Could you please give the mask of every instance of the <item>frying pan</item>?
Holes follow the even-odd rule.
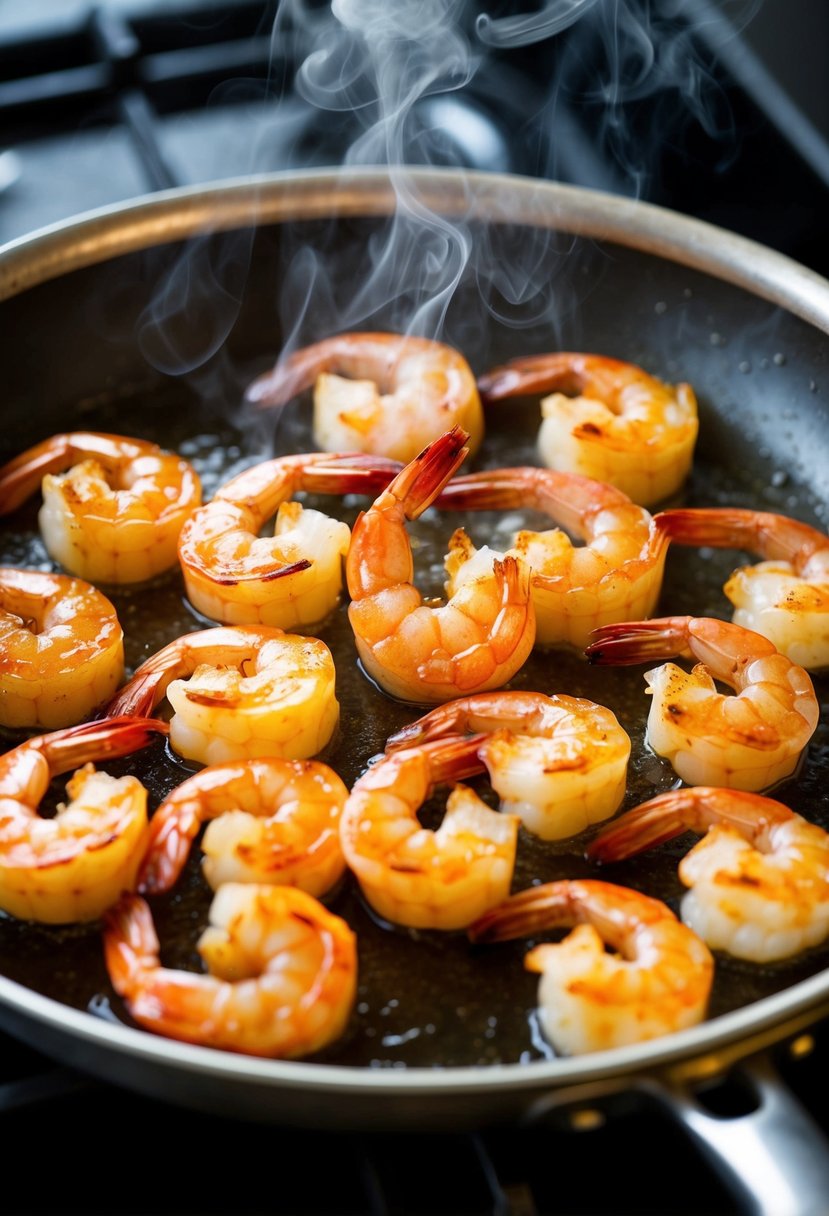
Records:
[[[829,1189],[829,1147],[770,1069],[766,1048],[799,1034],[829,1011],[829,953],[824,950],[770,969],[720,960],[710,1019],[700,1026],[653,1042],[578,1058],[553,1058],[533,1029],[535,980],[522,972],[523,945],[472,950],[461,936],[398,932],[376,925],[348,885],[334,901],[357,926],[361,942],[361,998],[345,1042],[312,1062],[263,1061],[159,1039],[132,1026],[106,983],[96,931],[0,924],[0,1025],[75,1067],[165,1099],[242,1117],[320,1127],[457,1128],[539,1117],[556,1108],[633,1092],[666,1105],[706,1150],[754,1211],[821,1211]],[[143,434],[194,455],[210,489],[246,459],[312,447],[306,410],[298,403],[274,421],[242,410],[242,389],[288,341],[309,341],[341,327],[400,329],[419,305],[427,316],[433,284],[404,283],[367,303],[361,288],[392,234],[397,199],[392,178],[380,171],[278,175],[166,193],[51,228],[0,251],[0,315],[7,405],[2,460],[55,431],[79,426]],[[407,184],[449,243],[472,251],[442,317],[444,338],[463,349],[477,372],[512,355],[547,349],[590,349],[638,363],[666,379],[691,381],[701,400],[701,438],[694,474],[677,502],[733,503],[789,512],[825,527],[822,498],[829,461],[829,284],[783,257],[723,231],[641,203],[519,178],[412,169]],[[612,706],[633,737],[635,758],[626,805],[670,786],[674,776],[643,744],[645,705],[641,672],[590,668],[576,656],[552,652],[534,657],[514,686],[587,695]],[[383,697],[356,668],[343,612],[325,635],[335,653],[344,726],[329,758],[350,782],[413,711]],[[175,575],[152,589],[117,596],[132,665],[176,634],[198,626]],[[736,555],[671,552],[661,612],[727,615],[720,587]],[[537,403],[492,407],[479,464],[532,463]],[[155,908],[170,964],[188,963],[205,899],[194,860],[180,890]],[[793,807],[829,827],[826,775],[829,739],[821,726],[799,775],[779,793]],[[740,1063],[757,1103],[751,1114],[727,1121],[712,1117],[695,1098],[696,1087]],[[680,892],[674,869],[683,846],[674,844],[606,874],[676,903]],[[587,873],[582,840],[544,848],[525,840],[516,882]],[[0,559],[7,563],[42,562],[33,505],[3,524]],[[145,779],[155,799],[183,774],[178,759],[159,748],[119,763]],[[443,518],[422,522],[417,560],[427,569],[437,561],[448,523]],[[463,520],[474,536],[498,540],[505,523],[487,514]]]

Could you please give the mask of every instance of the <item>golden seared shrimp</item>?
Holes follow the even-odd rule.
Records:
[[[779,652],[767,638],[737,625],[710,618],[670,617],[607,626],[597,631],[586,653],[593,663],[628,664],[681,655],[699,660],[690,674],[670,662],[645,674],[651,701],[646,738],[654,751],[668,759],[682,780],[691,785],[711,785],[756,791],[768,788],[792,774],[818,722],[819,706],[809,674]],[[737,695],[724,695],[717,690],[717,679],[733,688]]]
[[[214,891],[225,882],[295,885],[317,897],[329,891],[344,873],[345,863],[339,840],[339,822],[348,791],[336,773],[321,762],[289,760],[269,757],[206,767],[171,792],[152,817],[148,844],[139,877],[139,890],[149,895],[168,891],[178,879],[195,837],[204,824],[208,824],[202,843],[204,875]]]
[[[456,424],[468,431],[470,450],[477,450],[483,435],[483,413],[475,379],[465,359],[454,349],[437,341],[393,334],[368,332],[339,334],[294,352],[247,388],[246,399],[263,406],[281,406],[315,383],[313,435],[315,443],[324,451],[357,451],[385,456],[408,462],[424,447]]]
[[[627,812],[601,832],[587,849],[591,859],[603,862],[625,859],[689,831],[703,836],[679,864],[679,877],[689,890],[682,900],[681,918],[713,948],[756,963],[783,959],[822,942],[829,936],[829,834],[779,802],[754,793],[702,786],[670,791]]]
[[[407,747],[465,732],[483,732],[485,736],[477,751],[501,800],[501,810],[518,815],[529,831],[547,841],[576,835],[591,824],[609,817],[617,810],[625,791],[631,741],[610,710],[589,700],[562,695],[548,696],[539,693],[501,691],[483,693],[446,703],[401,730],[388,741],[386,750]]]
[[[130,714],[142,716],[151,713],[166,695],[175,712],[170,724],[170,743],[182,756],[208,765],[264,756],[304,759],[320,752],[331,739],[339,717],[333,658],[323,642],[267,627],[226,626],[195,632],[176,639],[147,660],[117,694],[106,710],[111,715]]]
[[[110,698],[123,678],[124,668],[123,633],[112,602],[87,582],[67,576],[0,566],[0,725],[10,728],[42,728],[50,730],[77,724]]]
[[[356,990],[357,966],[355,938],[346,923],[304,892],[294,888],[227,883],[216,894],[209,910],[209,925],[196,945],[209,974],[167,969],[160,964],[160,946],[148,905],[139,896],[129,896],[107,914],[104,933],[105,960],[114,989],[124,1000],[132,1017],[144,1028],[172,1038],[225,1050],[273,1058],[291,1058],[314,1053],[341,1035],[352,1009]]]
[[[573,1055],[615,1048],[658,1037],[698,1024],[705,1016],[713,977],[714,961],[705,943],[675,917],[664,903],[627,888],[593,880],[562,880],[523,890],[473,924],[468,932],[474,942],[494,942],[535,934],[545,930],[576,926],[562,942],[539,944],[525,956],[525,967],[542,975],[539,987],[540,1018],[546,1036],[559,1053]]]
[[[578,473],[618,487],[635,502],[648,507],[676,491],[689,473],[698,430],[697,402],[689,384],[668,385],[633,364],[594,354],[561,352],[518,358],[480,378],[479,385],[484,401],[554,391],[540,403],[543,419],[538,439],[541,456],[548,466],[559,471]]]
[[[829,537],[813,527],[779,514],[737,508],[670,510],[658,517],[670,539],[686,545],[732,548],[755,553],[769,560],[737,569],[725,584],[724,593],[735,607],[733,622],[767,636],[787,658],[809,670],[829,667]]]
[[[515,862],[518,818],[491,810],[471,789],[457,784],[450,794],[441,826],[433,831],[421,826],[417,812],[438,784],[456,781],[484,770],[477,753],[480,735],[466,739],[450,738],[384,755],[354,785],[340,820],[341,842],[346,859],[371,907],[386,920],[407,926],[446,930],[463,928],[507,896]]]
[[[201,501],[200,481],[187,461],[162,451],[157,445],[142,440],[98,432],[61,433],[31,448],[0,469],[0,515],[15,509],[42,485],[43,503],[38,517],[43,539],[50,556],[68,571],[94,583],[124,584],[145,581],[176,565],[178,537],[184,522]]]
[[[348,525],[289,499],[297,492],[340,493],[378,493],[400,469],[399,463],[378,458],[312,454],[280,457],[251,467],[220,488],[211,502],[197,510],[185,523],[179,540],[179,553],[187,595],[194,606],[207,617],[229,624],[260,624],[307,629],[319,626],[336,606],[342,587],[342,564],[351,538]],[[262,526],[276,513],[274,536],[260,537]]]
[[[436,504],[439,508],[480,509],[536,509],[549,515],[560,526],[545,532],[520,531],[507,555],[519,558],[532,567],[532,589],[536,618],[536,643],[543,645],[566,643],[584,649],[591,631],[603,624],[647,617],[652,613],[660,592],[668,541],[647,512],[614,487],[574,474],[528,466],[481,472],[455,478],[445,488]],[[477,551],[462,528],[453,535],[446,561],[448,594],[454,594],[466,580],[477,576],[503,554],[488,548]],[[563,528],[586,542],[575,547]]]
[[[134,776],[115,778],[96,770],[91,762],[126,755],[150,743],[154,736],[167,734],[165,723],[133,717],[85,724],[32,738],[0,757],[0,908],[18,918],[56,924],[93,920],[135,885],[137,871],[143,856],[147,833],[146,790]],[[37,809],[54,777],[77,767],[66,787],[70,802],[60,805],[53,818],[41,818]]]
[[[349,615],[359,654],[367,673],[391,695],[411,702],[434,703],[504,684],[522,666],[535,640],[535,618],[531,596],[529,567],[509,556],[475,579],[467,581],[444,606],[427,606],[413,583],[413,560],[405,523],[425,511],[466,456],[464,432],[457,427],[433,443],[405,468],[354,525],[346,566],[347,582],[351,600]]]

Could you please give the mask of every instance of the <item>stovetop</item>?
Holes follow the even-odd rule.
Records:
[[[56,1065],[8,1037],[0,1036],[0,1087],[6,1161],[22,1160],[4,1173],[4,1207],[9,1212],[329,1213],[424,1214],[735,1213],[739,1207],[698,1151],[662,1112],[632,1101],[559,1115],[542,1125],[442,1135],[307,1131],[236,1122],[140,1097]],[[522,13],[522,5],[481,5],[493,18],[481,28],[463,5],[470,44],[477,30],[488,38],[488,64],[464,87],[420,99],[420,128],[451,133],[433,161],[533,174],[643,197],[724,225],[781,249],[823,273],[829,273],[829,248],[823,219],[829,199],[829,148],[821,131],[821,108],[793,101],[778,70],[756,55],[748,37],[724,22],[722,7],[744,20],[756,4],[628,4],[610,8],[636,10],[666,73],[673,54],[678,75],[651,98],[630,84],[611,105],[590,74],[591,54],[607,47],[608,31],[595,4],[557,6],[585,10],[588,29],[565,24],[557,37],[505,46],[509,31],[499,18]],[[285,25],[282,44],[272,34],[276,4],[240,2],[235,4],[42,4],[21,24],[0,1],[0,129],[10,153],[0,157],[0,243],[75,214],[167,186],[222,179],[254,171],[338,163],[358,133],[353,115],[314,112],[293,91],[296,62]],[[826,1131],[829,1121],[824,1084],[829,1028],[819,1025],[811,1043],[779,1047],[776,1058],[784,1078]],[[34,1145],[42,1165],[34,1178],[21,1158]],[[642,47],[624,70],[642,75]],[[777,6],[791,18],[797,3]]]

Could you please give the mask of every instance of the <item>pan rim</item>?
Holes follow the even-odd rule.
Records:
[[[432,1094],[496,1089],[506,1091],[552,1088],[666,1068],[730,1049],[739,1057],[801,1028],[798,1020],[829,1014],[829,968],[786,989],[694,1027],[656,1040],[585,1056],[522,1063],[390,1070],[301,1061],[266,1060],[163,1039],[129,1025],[112,1023],[43,995],[0,975],[0,1023],[13,1012],[95,1047],[130,1051],[132,1059],[247,1084],[271,1083],[344,1094]],[[206,232],[301,219],[387,215],[395,204],[394,174],[381,167],[349,170],[285,171],[172,190],[109,206],[50,226],[0,247],[0,301],[72,271],[153,245],[177,241]],[[829,281],[784,255],[715,226],[648,204],[581,188],[508,175],[406,167],[406,175],[438,211],[546,227],[639,250],[711,275],[769,301],[829,334]]]

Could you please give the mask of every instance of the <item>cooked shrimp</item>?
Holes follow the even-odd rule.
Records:
[[[335,695],[335,673],[332,655],[323,642],[267,627],[226,626],[192,633],[174,640],[144,663],[108,706],[108,714],[150,714],[166,695],[175,712],[170,724],[171,746],[185,757],[208,765],[264,756],[304,759],[320,752],[332,737],[340,711]]]
[[[587,645],[591,631],[604,623],[648,617],[654,610],[662,581],[668,542],[647,511],[614,487],[574,474],[529,467],[487,471],[459,477],[448,483],[436,504],[441,508],[508,509],[523,508],[540,510],[586,543],[576,547],[560,527],[545,532],[520,531],[508,553],[532,566],[532,589],[536,618],[536,642],[544,646],[564,642],[582,649]],[[446,592],[453,595],[467,579],[479,576],[485,567],[505,555],[490,549],[477,551],[463,530],[453,536],[446,564],[449,579]]]
[[[492,811],[469,788],[457,785],[450,794],[442,824],[434,831],[422,827],[416,813],[437,784],[456,781],[484,770],[477,753],[480,735],[464,739],[451,738],[393,752],[382,757],[354,785],[340,821],[341,842],[348,865],[356,875],[366,899],[381,917],[401,925],[447,930],[465,927],[489,908],[501,902],[509,891],[515,860],[518,818]]]
[[[399,463],[378,458],[338,456],[319,453],[280,457],[251,467],[220,488],[211,502],[197,510],[183,526],[178,548],[187,594],[192,604],[208,618],[231,624],[260,624],[309,629],[320,625],[336,606],[342,587],[342,563],[349,546],[350,530],[346,524],[288,499],[298,491],[375,493],[386,485],[400,468]],[[263,526],[276,513],[274,537],[259,537]]]
[[[132,889],[145,846],[147,829],[146,790],[134,776],[116,778],[95,770],[91,761],[123,756],[149,744],[154,736],[166,734],[166,724],[150,719],[132,718],[90,723],[32,738],[0,757],[0,908],[18,918],[58,924],[94,920],[126,890]],[[67,783],[68,804],[60,804],[54,818],[41,818],[37,810],[55,776],[80,766]]]
[[[648,718],[647,741],[657,754],[667,757],[682,780],[691,785],[712,785],[745,790],[763,790],[791,775],[818,722],[819,706],[809,675],[776,650],[771,641],[747,629],[711,618],[669,617],[646,621],[609,625],[597,631],[587,653],[592,662],[615,664],[637,663],[681,654],[700,660],[690,674],[670,662],[645,674],[653,700]],[[715,686],[718,679],[736,690],[736,696],[722,695]]]
[[[415,519],[427,508],[465,457],[464,432],[457,428],[435,441],[407,466],[354,525],[346,566],[348,588],[352,601],[348,610],[359,654],[367,673],[393,696],[419,703],[437,702],[502,685],[520,668],[531,651],[535,636],[535,619],[531,597],[529,568],[512,556],[495,562],[493,568],[467,583],[441,607],[426,606],[414,585],[411,547],[406,531],[406,519]]]
[[[779,802],[758,794],[701,786],[671,791],[633,808],[601,832],[588,848],[588,855],[599,862],[621,860],[689,831],[704,835],[680,863],[679,876],[689,890],[682,900],[681,918],[712,947],[749,961],[768,962],[788,957],[829,938],[829,834]]]
[[[129,896],[107,914],[104,935],[105,960],[112,982],[135,1021],[148,1030],[173,1038],[221,1049],[267,1057],[290,1058],[314,1053],[341,1035],[354,1004],[357,970],[355,938],[348,926],[306,893],[294,888],[230,883],[223,885],[210,906],[209,925],[196,946],[210,974],[167,969],[160,965],[159,944],[149,907],[139,896]]]
[[[525,956],[526,969],[542,974],[539,989],[540,1016],[546,1037],[560,1053],[571,1055],[615,1048],[650,1039],[692,1026],[704,1019],[713,978],[714,961],[706,945],[660,901],[620,886],[592,880],[565,880],[532,887],[516,895],[472,925],[469,934],[474,942],[500,941],[562,927],[577,926],[561,943],[538,945]]]
[[[543,420],[539,433],[539,450],[547,466],[557,470],[582,474],[618,487],[637,503],[648,507],[675,492],[689,473],[698,430],[697,401],[689,384],[667,385],[633,364],[594,354],[552,353],[515,359],[478,380],[485,401],[558,390],[541,402]]]
[[[339,820],[348,792],[339,777],[327,765],[312,761],[293,761],[270,757],[212,766],[201,770],[170,793],[152,817],[149,841],[139,877],[139,890],[150,895],[168,891],[178,879],[200,827],[209,823],[202,842],[204,875],[214,891],[225,882],[295,885],[317,897],[332,889],[346,868],[339,840]]]
[[[124,584],[145,581],[175,565],[178,536],[185,520],[201,501],[200,481],[189,463],[146,441],[98,432],[61,433],[31,448],[0,469],[0,514],[10,513],[42,485],[43,503],[38,519],[48,554],[70,572],[95,583]]]
[[[61,575],[0,566],[0,725],[10,728],[57,728],[77,724],[110,698],[123,678],[124,664],[123,634],[113,604],[100,592],[82,580]]]
[[[566,838],[615,813],[624,795],[631,741],[610,710],[591,701],[564,695],[546,696],[537,692],[501,692],[483,693],[444,704],[398,732],[387,742],[387,750],[466,732],[482,732],[486,735],[477,752],[486,766],[494,789],[502,799],[501,810],[518,816],[529,831],[545,840]]]
[[[658,517],[668,536],[679,544],[739,549],[754,553],[770,560],[735,570],[723,590],[735,608],[733,622],[763,634],[791,660],[809,670],[829,667],[829,537],[806,524],[774,513],[732,508],[698,510],[685,509],[664,512]]]
[[[315,383],[313,435],[316,445],[326,451],[355,450],[411,462],[422,448],[453,426],[460,425],[469,433],[471,451],[477,450],[483,435],[483,414],[475,379],[465,359],[454,349],[437,341],[386,333],[343,333],[296,351],[247,387],[247,399],[263,406],[281,406]]]

